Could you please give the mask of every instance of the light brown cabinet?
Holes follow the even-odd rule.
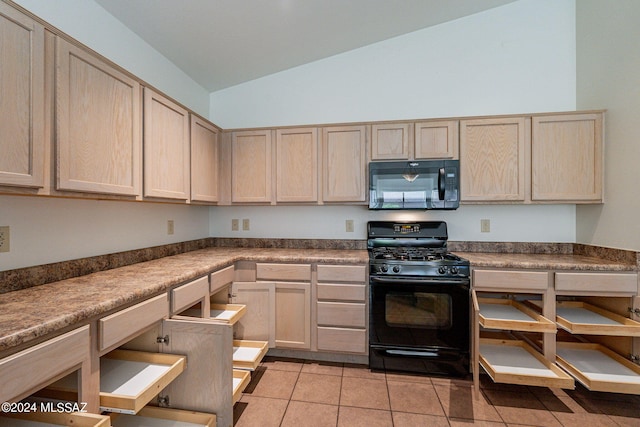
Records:
[[[574,114],[534,116],[532,120],[532,192],[531,197],[533,201],[601,202],[603,198],[603,115],[599,113]]]
[[[427,159],[457,159],[459,156],[459,146],[458,128],[459,124],[457,120],[445,120],[443,121],[427,121],[415,123],[415,153],[414,157],[416,160]]]
[[[209,122],[191,113],[190,141],[191,140],[191,202],[215,203],[218,202],[218,194],[219,170],[218,166],[219,158],[219,130]]]
[[[275,341],[276,347],[283,348],[310,349],[311,343],[310,333],[311,331],[311,317],[310,313],[311,309],[310,283],[282,282],[275,282]]]
[[[272,201],[272,139],[271,130],[263,131],[244,131],[232,133],[231,148],[231,178],[232,184],[231,201],[235,203],[245,203],[250,202],[268,203]]]
[[[144,88],[144,196],[149,197],[170,199],[187,200],[190,194],[190,167],[189,114],[187,110],[172,101],[149,88]]]
[[[462,202],[524,202],[526,198],[526,186],[528,150],[530,146],[530,138],[529,121],[523,117],[502,118],[460,120],[460,189]]]
[[[316,128],[295,128],[293,129],[280,129],[276,131],[276,202],[318,202],[318,133]]]
[[[371,145],[371,160],[401,160],[410,158],[410,132],[411,124],[407,123],[390,123],[388,124],[376,124],[372,125]]]
[[[366,198],[367,185],[366,162],[366,154],[367,134],[365,126],[346,126],[342,127],[335,127],[323,128],[322,149],[323,202],[364,202]]]
[[[142,140],[142,96],[139,82],[121,72],[97,57],[59,37],[56,40],[56,109],[57,189],[62,190],[135,196],[141,194]]]
[[[44,186],[45,147],[44,128],[44,27],[40,24],[4,3],[0,3],[0,63],[2,67],[0,74],[0,91],[2,99],[2,113],[0,119],[0,185],[40,188]]]

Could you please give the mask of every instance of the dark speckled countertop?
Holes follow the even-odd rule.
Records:
[[[0,294],[0,352],[84,322],[120,307],[166,291],[174,286],[228,266],[239,260],[271,262],[354,264],[363,264],[368,262],[367,250],[240,248],[208,248],[103,271],[16,291]]]
[[[366,264],[368,259],[367,250],[333,249],[295,249],[211,247],[76,277],[42,285],[0,294],[0,353],[9,354],[13,347],[25,347],[28,343],[41,341],[45,337],[87,322],[122,307],[166,291],[172,287],[228,266],[240,260],[265,262],[356,264]],[[597,271],[637,271],[637,264],[582,255],[499,253],[455,251],[459,255],[469,260],[473,267],[588,270]]]

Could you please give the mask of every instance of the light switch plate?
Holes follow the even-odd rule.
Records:
[[[167,234],[169,235],[173,235],[174,233],[174,220],[168,220],[167,223]]]
[[[354,232],[354,220],[349,219],[345,221],[345,226],[346,232]]]
[[[232,219],[231,226],[231,230],[234,231],[239,231],[239,220],[237,219]]]
[[[490,232],[490,220],[488,219],[482,219],[480,220],[481,230],[479,231],[483,232],[487,232],[486,233]]]
[[[8,226],[0,226],[0,252],[9,252],[10,250],[10,227]]]
[[[250,220],[248,219],[243,219],[242,222],[242,228],[245,232],[246,231],[250,230]]]

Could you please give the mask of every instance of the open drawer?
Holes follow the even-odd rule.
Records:
[[[233,340],[233,368],[236,369],[254,370],[258,367],[268,350],[268,342],[263,341]]]
[[[115,414],[111,414],[111,425],[114,427],[136,427],[143,426],[166,427],[216,427],[216,416],[212,414],[174,409],[147,406],[140,411],[137,415]]]
[[[212,320],[229,324],[234,324],[245,315],[246,305],[238,304],[221,304],[211,303],[210,308],[209,319]],[[201,313],[199,309],[191,308],[181,312],[177,318],[190,317],[201,317]]]
[[[485,328],[492,329],[515,330],[529,332],[556,333],[557,328],[555,323],[523,304],[517,301],[509,299],[487,298],[478,298],[479,312],[479,324]]]
[[[611,335],[622,336],[640,336],[640,322],[638,322],[584,302],[576,301],[558,301],[556,308],[556,321],[559,326],[573,334]]]
[[[135,414],[148,403],[162,390],[184,371],[186,364],[186,356],[125,350],[114,350],[100,358],[100,411]],[[55,397],[70,400],[77,400],[77,380],[75,375],[69,375],[47,387],[41,394],[47,397]]]
[[[233,369],[233,399],[232,401],[234,405],[240,398],[243,392],[246,388],[250,381],[250,372],[245,370],[241,370]]]
[[[17,413],[3,413],[0,417],[0,427],[37,427],[60,426],[89,427],[107,427],[111,426],[110,420],[108,416],[86,413],[42,412],[38,410],[37,412]]]
[[[517,340],[485,339],[480,338],[479,353],[480,364],[495,382],[513,384],[573,389],[575,385],[573,379],[557,366],[547,360],[539,353],[525,342]]]
[[[557,342],[557,363],[574,377],[588,389],[594,391],[640,394],[640,366],[637,365],[605,347],[599,344],[587,343],[571,343]]]

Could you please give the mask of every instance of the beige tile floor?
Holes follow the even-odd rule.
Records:
[[[578,385],[575,390],[567,390],[495,384],[486,376],[482,375],[480,395],[474,395],[471,381],[392,373],[372,372],[364,366],[296,360],[267,357],[255,373],[243,396],[234,408],[234,425],[238,427],[303,426],[395,427],[416,426],[472,426],[577,426],[581,427],[604,426],[640,426],[640,396],[591,392]]]

